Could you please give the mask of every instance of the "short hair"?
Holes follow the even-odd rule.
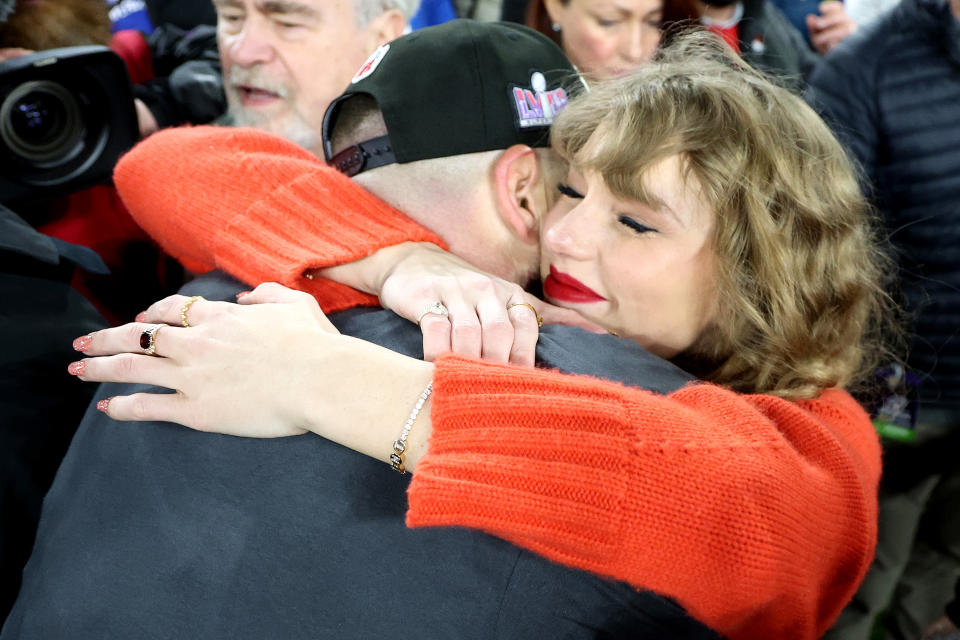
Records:
[[[814,397],[827,387],[844,387],[867,378],[879,360],[889,357],[885,342],[899,333],[896,306],[886,292],[893,272],[890,259],[877,240],[874,215],[861,192],[850,160],[827,126],[801,99],[746,65],[710,33],[681,34],[649,65],[624,78],[598,86],[559,115],[552,132],[554,148],[572,164],[599,172],[614,194],[646,201],[642,176],[647,169],[668,156],[680,155],[686,176],[694,175],[714,213],[718,310],[714,322],[694,345],[674,360],[706,379],[743,392],[768,393],[789,398]]]
[[[416,12],[420,4],[420,0],[353,0],[354,4],[354,12],[357,25],[361,28],[365,27],[375,18],[381,14],[394,9],[399,11],[408,23]]]

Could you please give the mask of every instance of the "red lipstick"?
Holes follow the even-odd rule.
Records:
[[[559,271],[551,263],[550,273],[543,282],[544,295],[554,300],[573,303],[588,303],[605,301],[605,298],[571,276]]]

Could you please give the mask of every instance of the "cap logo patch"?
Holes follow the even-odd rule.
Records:
[[[568,96],[562,87],[547,92],[545,76],[539,72],[534,72],[531,77],[531,84],[529,89],[516,86],[512,88],[512,95],[518,118],[518,127],[523,128],[550,126],[556,114],[560,112],[568,103]]]
[[[377,48],[368,58],[352,78],[351,84],[355,84],[372,74],[380,63],[390,48],[389,42]]]

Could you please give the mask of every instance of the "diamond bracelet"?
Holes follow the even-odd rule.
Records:
[[[402,474],[406,473],[404,465],[404,453],[406,449],[406,441],[410,431],[415,421],[427,400],[431,396],[433,383],[431,380],[420,395],[408,418],[401,431],[399,438],[392,443],[393,452],[389,455],[392,469]]]

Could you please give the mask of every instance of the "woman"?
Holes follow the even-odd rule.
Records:
[[[556,148],[573,166],[542,232],[547,296],[717,384],[691,385],[664,397],[593,379],[443,356],[431,365],[335,334],[307,296],[267,285],[242,298],[251,308],[197,301],[188,308],[190,329],[167,328],[154,334],[159,357],[88,358],[84,380],[140,380],[180,390],[180,395],[113,398],[103,409],[118,419],[162,419],[244,435],[277,436],[310,430],[387,461],[405,419],[412,419],[402,464],[417,471],[410,489],[411,525],[465,525],[484,529],[564,563],[595,571],[674,597],[696,617],[730,637],[818,637],[834,619],[872,560],[880,449],[866,413],[840,388],[854,382],[877,355],[876,325],[888,316],[882,287],[883,261],[872,242],[864,203],[842,150],[816,116],[796,97],[769,84],[722,53],[693,57],[685,50],[628,78],[597,88],[562,114],[553,132]],[[95,333],[80,346],[90,356],[136,351],[143,324]],[[175,296],[147,310],[145,321],[179,324],[186,300]],[[208,176],[197,176],[194,206],[202,210],[222,203]],[[434,395],[414,413],[409,408],[432,379]],[[599,299],[575,302],[564,285]],[[258,175],[272,171],[266,155],[255,165]],[[303,176],[287,175],[302,188]]]
[[[561,46],[571,61],[582,73],[599,80],[617,77],[651,60],[661,41],[664,29],[698,20],[698,14],[692,0],[531,0],[527,8],[525,24],[548,36]]]

